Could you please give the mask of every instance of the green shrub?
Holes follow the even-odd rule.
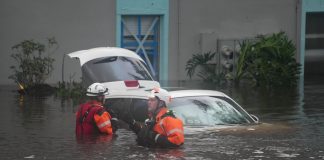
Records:
[[[295,86],[299,77],[300,71],[300,65],[294,57],[296,53],[296,48],[292,42],[283,31],[270,35],[262,35],[258,36],[253,40],[246,40],[241,43],[240,46],[241,47],[239,57],[234,72],[229,73],[217,72],[216,70],[216,66],[208,63],[218,54],[209,52],[202,54],[195,54],[192,58],[187,61],[186,67],[187,75],[191,78],[195,73],[196,68],[200,67],[201,69],[196,75],[206,81],[216,83],[224,82],[226,80],[234,80],[237,84],[243,79],[251,80],[258,86],[262,85],[267,87],[276,86]]]
[[[17,64],[10,67],[14,73],[7,78],[9,78],[22,85],[26,88],[30,88],[30,87],[39,85],[44,84],[45,81],[50,75],[53,70],[53,65],[54,59],[49,56],[50,50],[52,48],[55,46],[58,47],[58,45],[55,38],[49,38],[47,42],[47,46],[41,43],[37,42],[33,40],[25,40],[18,44],[13,46],[12,49],[15,52],[10,55],[15,60]]]
[[[292,41],[288,39],[287,35],[283,32],[279,32],[268,36],[257,36],[256,41],[252,43],[246,43],[242,45],[242,49],[245,49],[245,54],[241,54],[240,56],[244,56],[244,63],[242,67],[251,79],[256,82],[256,85],[273,86],[292,86],[296,85],[299,77],[300,71],[300,64],[296,62],[294,57],[296,53],[296,49]]]

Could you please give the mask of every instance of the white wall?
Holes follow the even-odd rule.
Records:
[[[0,0],[0,17],[1,21],[0,34],[0,52],[2,56],[0,66],[0,84],[8,84],[13,82],[7,78],[11,73],[8,67],[15,62],[10,57],[12,46],[24,40],[33,39],[44,42],[47,37],[55,36],[60,46],[60,47],[53,56],[56,60],[54,64],[55,69],[52,76],[48,81],[50,83],[55,83],[61,80],[61,68],[63,55],[74,51],[96,47],[105,46],[115,46],[116,22],[115,6],[116,0],[98,0],[94,1],[82,0],[14,0]],[[282,30],[286,32],[293,41],[296,42],[296,0],[170,0],[169,53],[169,76],[170,80],[183,80],[188,79],[185,72],[185,65],[187,61],[192,55],[200,52],[200,37],[201,33],[213,33],[216,37],[224,39],[235,38],[251,38],[258,34],[263,34],[277,32]],[[65,69],[65,81],[76,70],[78,70],[77,62],[66,58]],[[74,78],[79,81],[80,72]]]
[[[285,31],[292,40],[296,42],[296,20],[297,16],[296,11],[297,0],[212,0],[206,0],[202,1],[192,0],[178,0],[174,1],[170,0],[170,48],[170,67],[170,79],[178,80],[187,79],[185,69],[185,65],[188,59],[194,54],[200,53],[200,33],[211,33],[220,39],[235,39],[250,38],[255,36],[258,34],[264,34],[282,31]],[[177,70],[172,69],[177,67]]]
[[[58,42],[60,46],[53,56],[55,59],[53,75],[51,77],[48,81],[50,83],[55,83],[61,79],[61,70],[63,55],[74,51],[102,46],[115,46],[115,0],[98,0],[94,1],[82,0],[67,1],[63,0],[0,0],[0,17],[1,21],[0,36],[0,50],[1,56],[0,71],[1,75],[0,80],[0,84],[8,84],[13,82],[7,78],[12,72],[8,69],[14,62],[10,55],[12,52],[11,47],[16,44],[24,40],[32,39],[43,42],[49,37],[54,36]],[[69,77],[73,70],[78,70],[77,63],[71,63],[77,61],[72,61],[66,58],[66,77]],[[78,81],[80,75],[80,71],[76,77]]]

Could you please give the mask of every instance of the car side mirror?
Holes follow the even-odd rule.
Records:
[[[252,114],[250,114],[250,115],[255,122],[255,123],[259,123],[259,118],[256,116]]]

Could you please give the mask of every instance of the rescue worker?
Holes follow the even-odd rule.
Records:
[[[181,146],[184,142],[184,135],[183,124],[181,120],[175,117],[172,111],[167,109],[166,105],[170,100],[171,98],[166,90],[159,88],[153,89],[149,95],[149,98],[147,102],[148,108],[148,117],[150,118],[145,121],[145,125],[140,125],[140,123],[135,121],[129,126],[137,135],[137,141],[139,145],[150,147],[177,147]]]
[[[103,133],[106,134],[111,135],[116,132],[117,128],[118,130],[117,123],[117,118],[112,117],[112,111],[109,112],[104,109],[103,105],[105,102],[105,95],[108,95],[108,88],[106,88],[103,84],[99,83],[94,83],[88,87],[86,95],[91,99],[87,103],[81,104],[76,114],[76,134],[78,138],[79,138],[85,135],[91,135]]]

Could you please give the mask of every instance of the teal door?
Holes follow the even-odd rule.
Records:
[[[135,52],[144,59],[151,73],[155,80],[159,80],[159,50],[160,42],[159,44],[160,34],[160,20],[159,16],[149,15],[125,15],[121,17],[121,36],[120,41],[121,47],[131,50]]]

